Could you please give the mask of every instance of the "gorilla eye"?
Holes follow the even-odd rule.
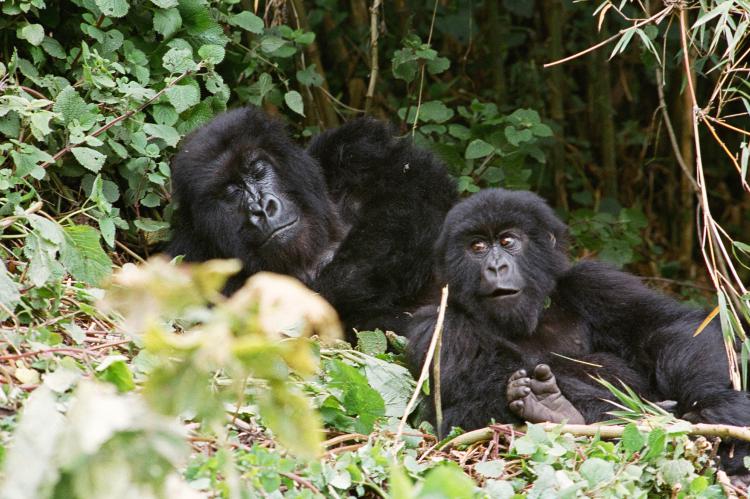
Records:
[[[508,249],[512,249],[516,246],[517,240],[514,236],[507,235],[502,237],[501,237],[499,241],[501,247]]]
[[[479,240],[474,240],[470,245],[471,250],[476,253],[480,253],[485,251],[488,249],[488,245],[485,241]]]

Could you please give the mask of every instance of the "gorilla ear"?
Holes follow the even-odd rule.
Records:
[[[567,226],[558,220],[550,229],[548,235],[552,248],[563,253],[567,253],[569,245],[569,234]]]

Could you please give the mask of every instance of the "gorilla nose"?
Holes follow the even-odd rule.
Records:
[[[489,273],[495,276],[499,276],[508,272],[509,267],[507,263],[492,263],[487,266]]]
[[[268,221],[273,221],[281,212],[282,205],[280,199],[272,195],[267,195],[257,202],[254,202],[249,205],[249,209],[252,215],[260,218],[264,218]]]

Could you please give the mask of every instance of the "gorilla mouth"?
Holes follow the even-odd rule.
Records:
[[[285,232],[289,229],[293,227],[298,221],[300,217],[295,217],[295,218],[286,223],[275,228],[262,243],[260,247],[267,245],[271,240]]]
[[[512,297],[520,294],[520,289],[504,288],[497,288],[490,293],[488,297],[495,298]]]

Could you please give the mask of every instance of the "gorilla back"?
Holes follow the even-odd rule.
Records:
[[[356,120],[315,139],[310,153],[292,142],[282,124],[255,108],[241,108],[223,114],[185,138],[172,164],[173,193],[178,206],[173,218],[173,237],[166,251],[172,255],[184,254],[187,261],[201,261],[212,258],[239,258],[244,269],[228,283],[226,292],[232,292],[256,271],[265,270],[292,275],[320,292],[335,306],[348,328],[397,327],[406,312],[414,308],[429,288],[432,264],[432,245],[445,215],[456,200],[456,190],[443,165],[431,155],[416,148],[410,141],[395,139],[387,125],[371,119]]]
[[[541,198],[531,193],[497,189],[483,191],[456,205],[447,216],[435,250],[439,280],[449,285],[449,303],[446,312],[441,355],[441,390],[444,418],[443,434],[454,425],[468,430],[485,425],[493,419],[501,422],[542,421],[596,422],[610,417],[612,394],[588,375],[600,376],[618,385],[621,379],[643,396],[653,401],[676,400],[676,414],[691,421],[747,426],[750,422],[750,400],[747,393],[731,389],[727,358],[718,319],[711,322],[698,336],[692,336],[707,314],[686,307],[645,287],[636,277],[592,260],[571,264],[566,253],[567,228]],[[421,368],[438,314],[434,305],[420,310],[410,325],[410,361],[414,370]],[[725,444],[721,449],[722,462],[729,471],[740,472],[749,445],[738,442],[733,454]]]

